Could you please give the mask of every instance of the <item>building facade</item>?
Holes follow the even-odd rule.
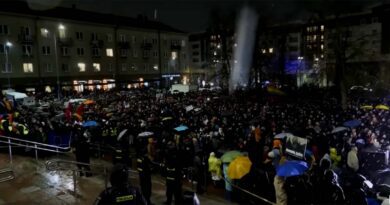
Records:
[[[306,20],[302,20],[299,22],[289,22],[282,25],[274,25],[269,27],[260,33],[258,42],[260,51],[256,59],[261,62],[262,68],[269,79],[283,71],[286,74],[296,77],[296,82],[299,87],[305,84],[315,84],[321,86],[329,86],[333,85],[337,74],[336,70],[336,64],[344,63],[348,72],[357,75],[352,81],[364,84],[364,80],[358,80],[359,71],[362,78],[369,76],[379,79],[376,81],[389,84],[390,64],[390,45],[389,30],[390,18],[389,5],[380,5],[369,8],[362,12],[358,13],[350,13],[321,17],[313,16]]]
[[[132,18],[115,16],[108,14],[102,14],[84,11],[73,8],[57,8],[45,11],[34,11],[29,9],[24,5],[9,4],[1,7],[0,16],[0,58],[1,64],[0,81],[3,89],[8,87],[24,89],[29,88],[56,88],[59,84],[62,89],[73,89],[80,91],[87,89],[109,89],[115,86],[128,87],[137,86],[141,83],[152,82],[167,84],[171,81],[181,81],[185,74],[189,73],[188,38],[187,34],[155,21],[150,21],[145,18]]]

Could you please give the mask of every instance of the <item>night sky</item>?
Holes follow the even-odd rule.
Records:
[[[32,7],[38,9],[43,9],[47,7],[53,7],[56,5],[70,7],[74,4],[79,9],[95,11],[135,17],[140,14],[147,15],[151,20],[154,15],[154,10],[157,9],[158,16],[158,20],[181,30],[191,32],[204,31],[210,23],[210,12],[220,11],[222,16],[229,16],[240,8],[245,4],[249,5],[259,11],[260,15],[264,16],[270,19],[274,22],[280,22],[308,17],[314,12],[318,12],[328,14],[338,10],[343,11],[358,11],[366,6],[373,5],[384,0],[253,0],[249,1],[219,0],[148,0],[24,0],[29,2]],[[37,2],[44,5],[43,7],[35,4]]]

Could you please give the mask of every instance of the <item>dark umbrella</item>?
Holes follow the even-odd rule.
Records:
[[[361,125],[361,121],[356,119],[352,120],[350,120],[343,123],[343,126],[353,128],[358,126]]]

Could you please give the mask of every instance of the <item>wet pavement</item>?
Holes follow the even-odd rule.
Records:
[[[34,205],[43,204],[47,205],[76,204],[93,204],[97,196],[105,188],[105,182],[103,174],[96,174],[91,177],[76,177],[76,196],[74,193],[73,171],[48,171],[45,166],[45,162],[50,158],[37,160],[28,156],[15,156],[14,154],[12,167],[15,179],[0,183],[0,205]],[[165,200],[165,189],[164,180],[158,175],[154,175],[152,179],[152,202],[157,205],[162,204]],[[229,203],[223,199],[223,191],[211,188],[207,193],[199,196],[200,204],[220,205]],[[0,153],[0,169],[10,166],[8,154]],[[105,160],[92,159],[91,163],[103,165],[107,167],[113,166]],[[130,180],[132,184],[138,186],[138,177],[137,173],[130,173]],[[60,157],[67,160],[73,160],[71,155],[65,155]],[[50,159],[57,159],[58,155]],[[184,189],[191,189],[187,185]],[[3,173],[0,177],[6,176]]]

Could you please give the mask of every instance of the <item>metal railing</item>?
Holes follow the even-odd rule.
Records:
[[[92,174],[103,174],[105,182],[105,189],[107,189],[108,183],[108,170],[106,166],[99,164],[87,163],[83,163],[75,161],[64,160],[58,159],[52,159],[54,160],[49,160],[45,162],[46,169],[49,171],[72,171],[73,177],[73,182],[74,188],[73,192],[76,197],[77,197],[77,172],[82,171],[76,166],[85,166],[97,168],[101,169],[100,171],[92,170],[84,170],[84,172]]]
[[[71,149],[70,144],[70,140],[68,146],[69,147],[64,147],[47,144],[37,142],[33,141],[25,140],[17,138],[9,137],[0,135],[0,143],[6,144],[8,145],[9,153],[9,157],[11,165],[12,165],[13,161],[12,149],[12,145],[22,147],[35,149],[35,157],[37,161],[38,159],[38,150],[57,153],[68,153]]]
[[[261,200],[262,201],[272,205],[278,205],[274,202],[270,201],[265,198],[258,195],[249,191],[238,186],[234,184],[230,181],[223,177],[221,177],[225,180],[224,181],[228,183],[233,187],[251,196]]]

